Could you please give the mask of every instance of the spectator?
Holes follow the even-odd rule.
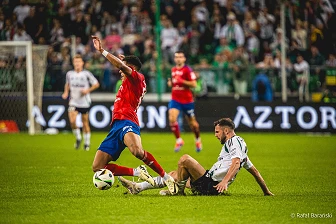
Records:
[[[276,50],[280,50],[281,48],[282,36],[282,32],[283,32],[281,28],[277,28],[276,30],[276,34],[274,38],[272,44],[271,42],[270,47],[272,51],[273,54],[274,52],[275,54]],[[285,49],[289,48],[288,47],[288,41],[289,40],[285,39]]]
[[[216,10],[218,11],[214,10],[214,14],[211,20],[211,27],[213,31],[214,36],[212,37],[214,38],[213,42],[216,47],[219,44],[220,34],[221,29],[224,24],[224,22],[221,14],[219,9]]]
[[[19,5],[14,8],[13,13],[15,13],[17,17],[17,22],[21,24],[22,26],[24,23],[24,21],[27,16],[28,18],[28,16],[30,12],[30,7],[27,3],[27,0],[20,0],[20,5]]]
[[[161,42],[162,40],[161,47],[164,60],[168,61],[170,63],[174,62],[173,61],[173,54],[178,50],[179,46],[178,47],[179,35],[177,29],[173,27],[170,20],[163,18],[162,21],[163,28],[161,32]]]
[[[296,41],[298,43],[298,47],[303,50],[306,50],[307,48],[307,30],[303,28],[303,24],[301,20],[296,20],[295,27],[295,29],[292,29],[291,34],[292,38],[292,42],[293,40]]]
[[[194,91],[196,98],[197,99],[207,99],[208,93],[207,85],[203,78],[198,71],[195,71],[196,78],[197,84],[195,88],[194,87]],[[183,122],[183,119],[182,120]]]
[[[55,46],[56,49],[59,50],[59,47],[63,42],[65,38],[64,37],[64,32],[62,27],[61,26],[60,22],[56,19],[54,19],[53,22],[53,28],[51,30],[50,35],[51,35],[50,39],[50,43]]]
[[[217,85],[216,90],[217,88],[217,93],[222,94],[228,94],[230,91],[230,85],[231,81],[229,75],[228,70],[231,57],[231,53],[230,55],[227,50],[223,52],[215,55],[213,65],[217,72],[218,82],[217,80]]]
[[[227,16],[227,24],[223,26],[220,33],[220,37],[224,37],[227,38],[228,41],[231,46],[235,48],[235,47],[239,47],[244,45],[245,38],[244,35],[242,28],[239,24],[239,22],[237,21],[234,13],[229,13]]]
[[[118,34],[117,29],[111,29],[111,32],[108,34],[106,36],[104,40],[104,44],[108,50],[109,52],[112,48],[113,44],[117,44],[120,48],[121,45],[122,37]]]
[[[205,25],[209,24],[209,12],[207,7],[206,2],[205,0],[201,0],[199,4],[198,5],[194,7],[192,14],[196,17],[199,22],[200,23]]]
[[[289,57],[287,57],[285,63],[285,68],[286,76],[288,91],[293,92],[296,85],[295,86],[294,81],[296,84],[296,77],[293,77],[293,65]],[[277,71],[278,75],[278,78],[281,79],[281,63],[282,65],[281,56],[281,52],[278,50],[276,53],[276,55],[274,61],[274,66]],[[273,90],[277,90],[276,88]]]
[[[226,37],[221,37],[219,40],[219,46],[217,46],[215,50],[215,54],[221,53],[222,52],[227,51],[231,54],[233,52],[234,48],[230,45],[229,44]]]
[[[205,83],[207,91],[212,92],[216,92],[216,75],[214,71],[212,70],[211,66],[206,58],[201,58],[199,64],[197,65],[195,65],[195,69],[199,70],[198,71],[198,75],[200,76],[200,82]]]
[[[250,11],[246,11],[244,15],[244,19],[242,23],[243,24],[243,28],[245,35],[246,36],[247,36],[249,32],[257,33],[259,31],[259,27],[258,23],[253,17],[251,12]]]
[[[273,58],[271,54],[265,54],[264,59],[264,60],[258,63],[257,62],[256,68],[260,69],[265,70],[273,69],[275,67],[274,64]]]
[[[86,24],[83,17],[83,13],[79,10],[75,13],[75,18],[73,22],[72,20],[70,33],[80,38],[82,44],[87,44],[88,40],[88,38],[85,34],[85,30]]]
[[[321,29],[317,28],[314,24],[311,24],[310,27],[310,44],[312,45],[316,45],[319,49],[326,43],[323,43],[324,37],[322,32]]]
[[[258,57],[260,49],[260,43],[258,38],[256,37],[255,33],[256,32],[252,30],[250,31],[246,31],[246,49],[249,56],[249,61],[253,63],[255,63],[258,59]]]
[[[84,55],[86,53],[85,46],[86,45],[83,45],[80,37],[76,37],[75,48],[75,53],[77,54]]]
[[[271,43],[272,39],[273,39],[274,29],[275,17],[272,15],[268,13],[268,9],[266,7],[259,11],[259,16],[258,14],[257,20],[259,24],[260,28],[260,34],[261,42],[264,42]]]
[[[325,58],[320,54],[319,50],[315,45],[311,45],[310,50],[310,56],[308,60],[311,69],[310,72],[310,78],[314,77],[314,76],[318,77],[320,83],[316,85],[318,86],[322,86],[320,87],[325,88],[325,70],[321,68],[325,63]]]
[[[70,35],[71,23],[70,15],[66,12],[64,7],[60,7],[54,18],[58,20],[62,28],[64,33],[64,37],[66,37]]]
[[[245,95],[247,92],[248,71],[248,60],[246,56],[244,54],[244,49],[243,47],[239,47],[234,51],[232,63],[231,63],[229,67],[230,67],[233,75],[233,82],[235,94],[235,99],[239,99],[241,95]]]
[[[304,97],[306,102],[310,101],[309,100],[309,64],[304,59],[302,55],[298,55],[297,58],[297,63],[294,64],[294,70],[296,73],[296,78],[297,82],[299,85],[299,98],[300,102],[303,102],[304,98],[303,100]]]
[[[37,37],[40,31],[39,30],[40,27],[38,26],[39,22],[35,14],[35,7],[31,7],[29,11],[29,15],[24,19],[24,23],[25,29],[27,33],[28,34],[29,34],[34,41],[36,44],[37,42]]]
[[[328,58],[325,63],[326,66],[330,68],[336,68],[336,59],[335,54],[331,53],[329,53]]]
[[[62,73],[62,71],[61,66],[62,62],[57,52],[51,51],[48,60],[47,71],[47,75],[48,75],[50,79],[49,84],[50,82],[50,86],[49,87],[51,91],[59,91],[63,90],[65,81],[65,77]]]
[[[86,61],[85,68],[89,70],[97,79],[100,82],[98,83],[103,83],[103,79],[104,63],[104,59],[100,54],[98,51],[94,51],[96,52],[93,52],[92,57],[88,60]],[[100,88],[102,88],[101,86]]]
[[[13,41],[32,41],[32,38],[28,35],[24,29],[23,25],[19,24],[17,28],[17,30],[13,37]],[[15,52],[14,54],[16,58],[24,58],[26,55],[26,48],[24,47],[17,47],[15,48]]]
[[[291,46],[289,48],[288,55],[292,63],[295,63],[296,62],[296,58],[298,54],[300,54],[304,55],[305,51],[301,48],[299,46],[297,41],[296,40],[292,40],[291,42]],[[279,48],[278,50],[280,50]]]
[[[0,30],[0,40],[3,41],[9,41],[13,39],[15,33],[15,29],[10,18],[6,18],[5,20],[3,29]]]

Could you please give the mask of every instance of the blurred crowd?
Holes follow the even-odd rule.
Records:
[[[101,38],[106,49],[113,54],[133,54],[138,56],[143,63],[142,71],[146,77],[150,92],[157,92],[157,71],[156,60],[158,56],[156,49],[161,47],[163,60],[161,64],[162,78],[161,89],[167,92],[166,79],[170,74],[170,68],[174,65],[173,56],[175,51],[183,50],[187,57],[188,62],[196,72],[200,80],[206,84],[199,84],[201,92],[215,92],[224,94],[234,92],[238,97],[254,90],[253,80],[259,74],[264,74],[269,78],[274,91],[281,91],[279,71],[281,64],[285,62],[289,92],[299,91],[303,100],[308,88],[312,91],[324,91],[330,85],[328,77],[335,75],[336,61],[336,31],[335,6],[328,0],[288,0],[285,4],[285,30],[280,29],[280,3],[274,0],[160,0],[159,27],[155,22],[155,14],[158,9],[154,0],[137,1],[133,0],[19,0],[2,0],[0,11],[0,40],[14,41],[21,40],[30,40],[37,44],[49,45],[48,58],[48,66],[45,87],[46,91],[63,91],[65,73],[72,68],[71,55],[72,36],[75,36],[75,52],[83,55],[88,69],[98,78],[101,84],[101,91],[114,91],[119,77],[118,73],[93,47],[90,35],[95,35]],[[286,61],[281,62],[280,51],[282,32],[285,32]],[[161,30],[161,45],[156,47],[155,30]]]

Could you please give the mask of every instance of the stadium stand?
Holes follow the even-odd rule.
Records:
[[[174,52],[179,49],[185,51],[190,65],[200,70],[210,92],[221,94],[243,92],[251,92],[253,78],[261,72],[267,75],[275,92],[281,92],[281,82],[279,73],[281,61],[279,54],[282,29],[280,27],[280,9],[278,1],[268,0],[160,0],[161,46],[156,46],[154,33],[156,8],[155,1],[147,0],[142,1],[130,0],[59,0],[55,1],[47,0],[2,0],[0,11],[0,41],[13,41],[23,36],[28,37],[36,44],[49,44],[47,72],[43,91],[63,91],[65,74],[71,67],[71,36],[76,36],[75,53],[82,54],[87,62],[86,68],[94,73],[101,83],[100,91],[114,91],[120,75],[94,51],[90,35],[100,36],[111,53],[118,54],[133,54],[139,56],[145,66],[143,70],[150,92],[156,92],[156,49],[161,47],[163,59],[162,66],[164,80],[170,75],[169,70],[173,63],[172,58]],[[298,55],[302,55],[310,66],[309,88],[311,92],[335,91],[336,61],[335,57],[336,47],[336,25],[334,1],[324,0],[286,0],[285,25],[287,55],[286,68],[289,94],[298,91],[297,73],[294,68]],[[169,91],[164,81],[162,90]],[[215,76],[215,81],[207,76]],[[244,67],[238,66],[244,61]],[[236,83],[248,83],[240,86]]]

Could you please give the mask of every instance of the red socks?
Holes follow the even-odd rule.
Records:
[[[120,166],[116,164],[110,163],[112,164],[107,164],[105,167],[105,169],[107,169],[111,171],[115,176],[133,176],[134,172],[133,173],[133,168],[123,167],[125,166]]]
[[[153,156],[153,155],[148,152],[144,151],[144,158],[141,160],[148,166],[162,177],[165,175],[165,171],[163,169]],[[134,174],[133,168],[130,168],[111,163],[112,164],[107,164],[104,168],[109,170],[116,176],[133,176]]]
[[[176,138],[176,139],[180,138],[180,132],[178,122],[174,122],[174,123],[170,125],[171,130],[174,134]]]
[[[146,151],[144,151],[144,158],[141,160],[147,165],[162,177],[164,176],[165,172],[163,169],[153,156],[153,155]]]

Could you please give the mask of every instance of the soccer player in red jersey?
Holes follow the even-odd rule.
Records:
[[[194,106],[194,102],[193,93],[191,89],[192,88],[196,87],[196,76],[190,67],[186,65],[186,59],[185,55],[183,51],[177,51],[174,56],[174,59],[176,66],[172,68],[172,79],[168,79],[168,84],[172,89],[172,97],[169,103],[169,121],[170,127],[176,138],[176,142],[174,151],[177,152],[181,150],[181,148],[184,144],[184,142],[180,135],[179,126],[177,120],[180,112],[183,112],[188,118],[188,122],[191,129],[195,135],[196,151],[199,152],[202,150],[202,144],[201,142],[199,125],[195,117]]]
[[[163,178],[170,192],[176,195],[178,188],[172,177],[166,173],[153,156],[152,154],[144,150],[141,143],[139,121],[136,113],[146,92],[146,85],[144,76],[137,71],[141,68],[141,61],[135,56],[126,56],[120,55],[117,57],[109,53],[102,48],[101,40],[96,36],[92,36],[95,49],[101,52],[109,61],[114,66],[120,70],[122,82],[115,99],[110,132],[102,142],[97,151],[93,162],[92,169],[95,172],[103,168],[109,169],[115,176],[137,176],[154,186],[155,184],[154,180],[151,175],[147,171],[144,165],[134,169],[118,165],[113,163],[108,163],[111,161],[116,161],[119,157],[122,151],[127,147],[134,156],[141,160]]]

